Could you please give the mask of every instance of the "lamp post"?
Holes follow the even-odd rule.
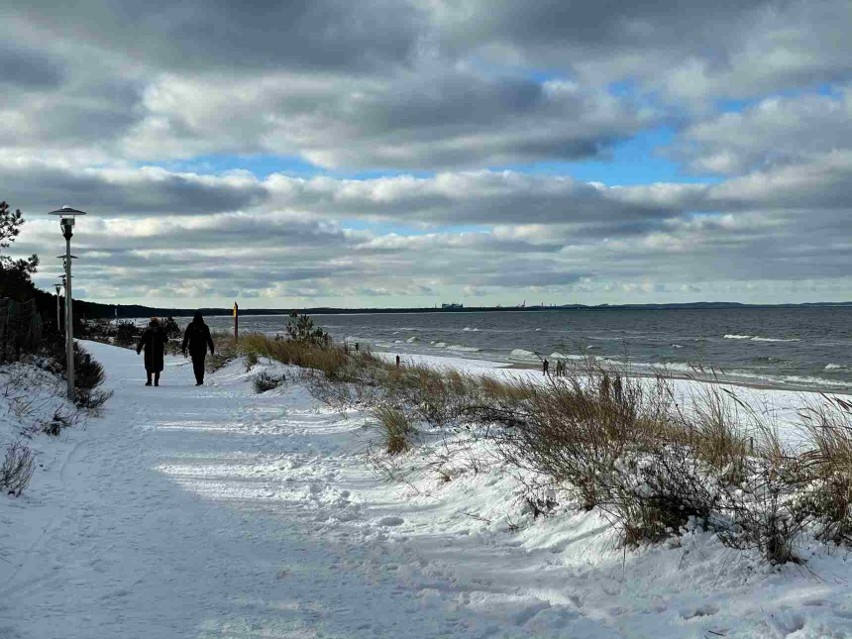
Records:
[[[56,314],[57,328],[57,332],[61,332],[62,328],[61,322],[60,305],[60,289],[64,286],[64,282],[54,284],[56,295]]]
[[[75,222],[75,216],[87,214],[66,205],[61,208],[48,214],[60,216],[60,225],[66,241],[66,252],[64,258],[66,287],[65,304],[66,351],[66,364],[67,390],[68,398],[73,401],[75,397],[74,384],[73,329],[72,276],[71,269],[72,259],[70,242],[73,235],[73,229]]]

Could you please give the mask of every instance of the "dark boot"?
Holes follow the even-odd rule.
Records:
[[[152,384],[152,375],[151,373],[146,371],[147,379],[145,386],[151,386]]]
[[[154,376],[154,386],[159,386],[159,383],[160,373],[155,373]]]

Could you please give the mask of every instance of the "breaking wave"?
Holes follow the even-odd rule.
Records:
[[[732,334],[726,334],[723,339],[741,340],[745,340],[757,342],[798,342],[802,340],[796,338],[775,338],[756,336]]]
[[[460,345],[451,345],[446,348],[450,351],[465,352],[479,352],[480,349],[473,347],[466,346]]]

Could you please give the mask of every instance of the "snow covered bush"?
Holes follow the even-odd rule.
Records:
[[[105,373],[102,365],[89,354],[79,343],[75,342],[73,351],[75,380],[75,388],[80,391],[92,391],[101,385],[105,379]],[[53,362],[49,369],[60,374],[65,373],[67,356],[64,339],[57,334],[44,342],[43,351],[44,355]]]
[[[284,377],[273,377],[266,372],[262,372],[252,378],[253,387],[256,393],[262,393],[276,388],[284,382]]]
[[[706,529],[712,526],[714,514],[718,510],[721,493],[703,471],[702,465],[687,447],[661,442],[654,452],[628,454],[616,462],[609,475],[600,477],[600,508],[619,531],[621,538],[626,545],[660,541],[677,533],[692,519]]]
[[[91,390],[101,385],[105,379],[105,373],[102,365],[98,362],[87,352],[75,343],[74,354],[74,379],[75,387],[79,390]]]
[[[54,410],[52,417],[41,422],[41,431],[46,434],[53,436],[58,436],[62,430],[76,423],[74,416],[67,413],[61,407]]]
[[[749,458],[743,481],[721,485],[725,495],[719,510],[725,519],[714,528],[723,544],[731,548],[743,550],[757,549],[768,562],[775,564],[801,561],[794,551],[794,542],[806,529],[810,522],[808,517],[801,517],[797,497],[804,478],[801,472],[800,460],[793,457],[785,461]]]
[[[21,442],[13,442],[7,447],[4,460],[0,469],[0,490],[16,497],[20,495],[30,482],[34,468],[33,456],[30,448]]]
[[[44,432],[46,424],[57,412],[67,418],[70,423],[77,423],[80,417],[75,407],[68,403],[65,394],[65,384],[56,374],[30,363],[17,363],[0,367],[0,406],[4,407],[5,416],[16,428],[19,434],[29,437],[39,432]],[[48,359],[39,362],[47,366]]]
[[[74,347],[74,384],[77,405],[90,411],[97,411],[112,395],[112,391],[104,391],[99,389],[106,377],[103,366],[86,351],[75,342]],[[65,365],[65,356],[64,351],[59,361],[64,371]]]

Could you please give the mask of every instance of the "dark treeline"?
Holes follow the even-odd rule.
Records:
[[[294,311],[311,315],[361,313],[425,313],[430,312],[447,313],[486,312],[559,311],[582,310],[588,311],[631,310],[709,309],[732,308],[785,308],[831,306],[852,306],[852,302],[788,304],[766,305],[731,302],[696,302],[679,304],[648,304],[600,305],[594,306],[578,304],[570,304],[555,306],[504,307],[499,306],[452,308],[445,309],[429,307],[379,308],[349,308],[317,307],[240,309],[240,316],[263,315],[287,315]],[[75,312],[86,319],[109,318],[132,318],[158,316],[167,317],[191,317],[196,310],[200,310],[205,316],[228,315],[232,313],[232,308],[175,308],[153,307],[141,305],[115,305],[75,300]],[[47,298],[47,302],[39,303],[40,307],[47,309],[55,307],[55,296],[39,291],[41,297]]]

